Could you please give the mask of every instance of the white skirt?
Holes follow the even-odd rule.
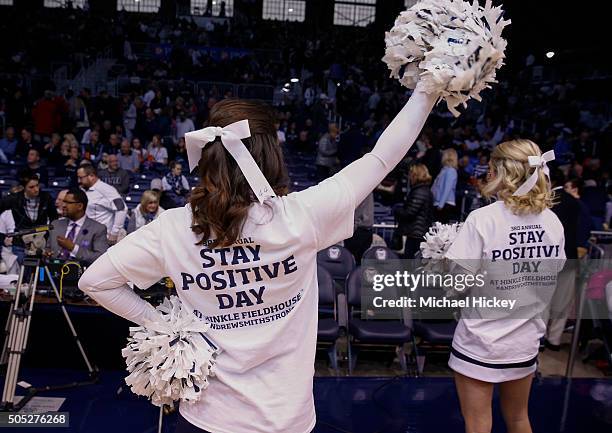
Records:
[[[454,348],[452,349],[448,365],[454,371],[468,377],[478,380],[491,383],[498,383],[521,379],[533,373],[537,370],[537,355],[532,359],[527,361],[516,363],[495,364],[483,362],[472,358],[460,352]]]

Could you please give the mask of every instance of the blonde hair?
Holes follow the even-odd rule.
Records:
[[[413,184],[431,183],[432,179],[427,167],[423,164],[415,164],[410,167],[409,172],[410,179]]]
[[[526,195],[518,196],[512,195],[531,175],[536,168],[529,166],[528,156],[541,156],[541,150],[535,143],[529,140],[519,139],[501,143],[492,152],[490,161],[496,176],[486,184],[482,191],[483,195],[488,198],[496,194],[510,209],[516,215],[537,214],[552,206],[553,202],[550,184],[543,171],[539,170],[538,178],[533,188]]]
[[[146,190],[143,194],[140,201],[140,205],[142,212],[146,211],[146,207],[149,203],[153,202],[157,202],[159,205],[159,200],[160,198],[158,194],[154,191],[150,190]]]
[[[69,142],[72,147],[73,143],[74,145],[79,146],[79,142],[78,141],[74,135],[70,133],[65,133],[67,134],[64,134],[63,138]]]
[[[458,168],[458,157],[457,153],[455,149],[449,148],[450,149],[445,149],[442,153],[442,159],[441,161],[443,166],[448,166],[452,167],[456,169]]]

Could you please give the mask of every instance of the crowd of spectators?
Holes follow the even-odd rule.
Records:
[[[242,15],[231,21],[219,20],[200,27],[189,18],[166,22],[155,16],[119,12],[113,19],[93,16],[83,11],[62,11],[52,27],[43,19],[28,19],[28,35],[11,46],[4,46],[0,73],[31,73],[39,60],[61,59],[69,52],[89,53],[109,47],[127,76],[139,76],[146,85],[135,85],[128,94],[112,95],[104,89],[96,94],[88,88],[69,90],[63,95],[55,92],[51,83],[39,94],[29,92],[18,79],[7,78],[0,87],[0,110],[6,125],[0,141],[0,163],[34,174],[44,189],[56,178],[66,178],[70,187],[84,186],[78,173],[83,166],[94,168],[98,180],[115,188],[123,200],[141,173],[154,178],[157,201],[147,192],[125,227],[136,228],[158,215],[161,210],[186,204],[191,186],[183,168],[187,166],[184,134],[202,127],[216,101],[235,95],[216,87],[196,92],[189,86],[168,86],[166,80],[198,80],[269,84],[277,87],[272,102],[277,110],[279,141],[288,154],[310,155],[314,164],[300,168],[312,181],[325,178],[369,150],[409,96],[409,91],[387,77],[379,38],[373,38],[367,29],[333,28],[330,32],[308,33],[301,23],[267,22],[265,26]],[[484,102],[470,103],[459,118],[453,118],[440,102],[404,162],[374,192],[379,204],[397,207],[396,218],[404,235],[416,240],[434,219],[445,221],[462,219],[469,210],[485,203],[478,191],[487,173],[489,153],[498,142],[519,137],[532,139],[545,151],[553,148],[569,189],[584,205],[583,228],[602,229],[611,221],[608,187],[610,168],[610,105],[596,95],[601,82],[593,83],[588,80],[547,82],[533,80],[536,65],[528,58],[520,73],[502,73],[499,84],[484,93]],[[247,50],[243,56],[214,58],[201,53],[196,46],[230,47]],[[168,56],[140,58],[133,47],[142,44],[170,44]],[[15,33],[24,18],[12,13],[1,19],[0,35]],[[409,192],[412,186],[420,190],[419,201],[429,206],[415,222]],[[60,48],[42,53],[37,41],[53,36]],[[424,186],[434,191],[429,199],[423,196]],[[258,50],[274,50],[279,56],[269,56]]]

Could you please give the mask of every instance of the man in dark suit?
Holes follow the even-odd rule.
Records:
[[[73,259],[89,265],[108,249],[107,231],[106,226],[85,216],[88,200],[87,195],[81,190],[75,187],[67,192],[63,201],[63,211],[66,218],[61,218],[53,222],[53,228],[50,233],[48,244],[48,254],[61,259]]]
[[[569,313],[571,302],[576,292],[576,283],[579,217],[580,213],[580,204],[578,200],[564,190],[565,176],[559,169],[552,169],[551,178],[553,197],[553,206],[551,210],[556,214],[563,226],[565,239],[565,252],[567,260],[563,269],[557,277],[557,287],[553,298],[550,304],[550,319],[548,324],[545,344],[548,349],[555,351],[559,351],[562,336]]]

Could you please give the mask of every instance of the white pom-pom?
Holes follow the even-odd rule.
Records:
[[[485,6],[481,7],[476,0],[471,4],[463,0],[422,0],[400,14],[390,32],[386,32],[386,52],[383,60],[391,71],[391,77],[399,79],[401,84],[413,90],[420,80],[426,93],[437,93],[445,100],[449,109],[454,116],[460,116],[456,108],[460,103],[465,107],[469,99],[473,98],[480,101],[480,92],[496,81],[495,76],[496,72],[503,64],[506,40],[501,37],[502,30],[511,21],[503,19],[501,7],[492,7],[491,0],[487,0]]]
[[[131,327],[127,346],[121,351],[126,360],[127,368],[130,373],[125,380],[135,394],[145,396],[150,399],[154,405],[159,406],[179,400],[187,402],[198,401],[207,387],[209,375],[214,375],[215,357],[221,350],[206,334],[210,325],[198,319],[194,314],[183,307],[178,297],[173,296],[156,308],[160,312],[158,321],[147,321],[144,327]]]
[[[435,261],[444,259],[445,254],[453,243],[462,225],[461,223],[447,224],[436,222],[429,230],[425,237],[425,242],[421,242],[420,247],[423,258],[430,259]]]

